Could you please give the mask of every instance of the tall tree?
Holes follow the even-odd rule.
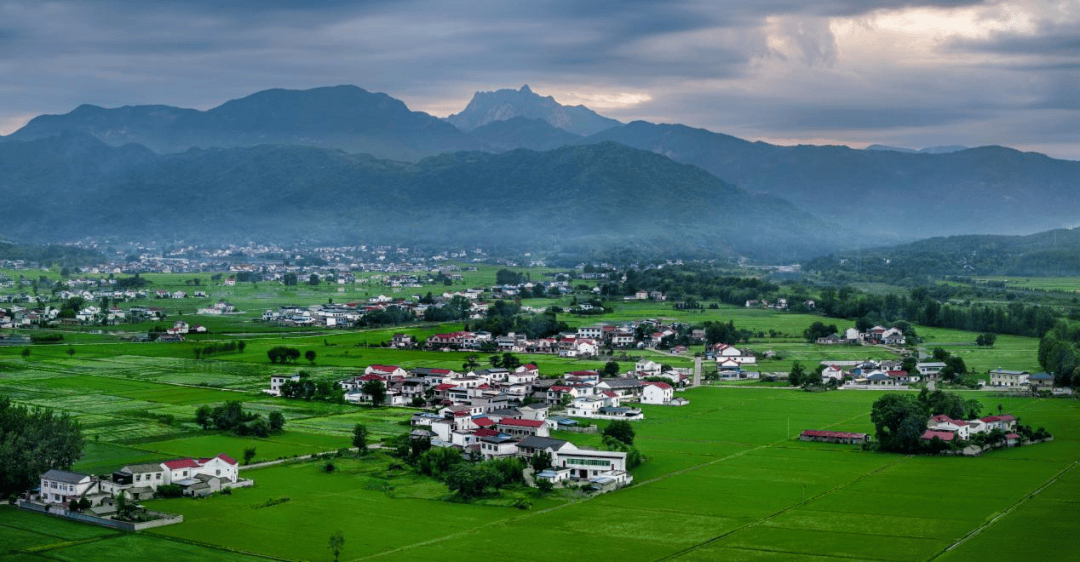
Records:
[[[68,470],[82,455],[84,440],[80,424],[66,413],[56,414],[52,410],[13,405],[8,397],[0,397],[0,496],[6,496],[12,493],[22,492],[32,487],[41,474],[51,469]]]
[[[334,557],[334,562],[338,562],[340,555],[345,543],[345,539],[342,531],[338,530],[331,534],[329,539],[327,548],[331,551]]]
[[[374,406],[378,407],[384,402],[386,395],[386,387],[382,380],[373,379],[365,382],[361,388],[362,392],[370,396]]]
[[[611,437],[629,446],[632,445],[635,437],[635,432],[631,424],[625,420],[614,420],[605,427],[602,434],[605,436]]]
[[[352,442],[352,446],[358,448],[358,455],[363,456],[367,454],[368,429],[362,424],[358,423],[353,427]]]
[[[890,451],[908,453],[918,450],[920,436],[924,432],[929,415],[928,410],[916,396],[908,394],[885,394],[872,404],[871,419],[875,426],[877,438],[882,449]]]

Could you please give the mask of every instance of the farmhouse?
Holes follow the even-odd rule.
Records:
[[[94,476],[77,472],[57,470],[53,469],[42,475],[40,479],[40,499],[47,503],[66,504],[73,500],[78,500],[90,493],[99,490],[99,480]]]
[[[800,440],[805,441],[814,441],[831,443],[854,444],[859,444],[869,442],[869,435],[864,433],[858,433],[834,431],[814,430],[804,430],[800,435]]]
[[[645,381],[641,401],[643,404],[657,404],[662,405],[670,402],[673,397],[673,387],[668,383]]]
[[[1021,386],[1027,383],[1029,374],[1025,371],[1012,371],[999,368],[989,371],[991,385],[995,386],[1014,387]]]

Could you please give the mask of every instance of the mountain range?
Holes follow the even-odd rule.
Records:
[[[806,218],[805,229],[817,233],[792,248],[869,246],[935,236],[976,233],[1021,234],[1080,224],[1080,163],[999,147],[940,147],[918,152],[889,148],[858,150],[840,146],[777,146],[676,124],[620,123],[580,106],[564,106],[527,88],[477,93],[463,111],[443,119],[410,110],[402,101],[350,85],[306,90],[267,90],[203,111],[165,106],[133,106],[110,109],[84,105],[65,115],[41,115],[1,141],[0,192],[28,204],[93,190],[116,195],[117,184],[156,186],[182,206],[204,203],[177,190],[181,186],[198,191],[187,176],[201,177],[218,190],[210,200],[230,200],[251,211],[250,197],[273,198],[279,189],[296,189],[292,196],[335,204],[319,194],[330,184],[341,198],[363,193],[371,200],[355,202],[367,212],[397,214],[408,196],[440,197],[452,191],[425,192],[416,182],[430,187],[433,173],[452,174],[438,162],[469,163],[467,188],[481,194],[498,185],[503,214],[531,223],[577,228],[526,213],[542,193],[558,192],[570,197],[562,206],[588,202],[612,216],[641,217],[636,201],[653,201],[647,226],[664,225],[681,232],[688,223],[716,232],[686,232],[685,244],[698,247],[719,243],[713,233],[724,230],[722,245],[730,251],[757,251],[793,236],[765,228],[785,229],[786,223],[739,206],[757,195],[783,218],[790,212]],[[649,162],[649,184],[616,168],[603,168],[569,156],[588,154],[602,162],[615,161],[612,142],[659,156]],[[515,177],[514,183],[481,169],[526,161],[537,162],[534,173],[566,172],[560,179]],[[80,235],[41,221],[38,226],[4,226],[10,236]],[[627,197],[589,199],[585,178],[599,186],[626,180]],[[105,213],[131,216],[154,206],[137,198],[123,199]],[[77,220],[79,209],[62,205],[51,210],[53,219]],[[678,162],[704,170],[691,186]],[[396,169],[396,180],[356,173]],[[730,205],[701,191],[708,188],[720,196],[742,198]],[[278,160],[253,165],[252,158],[272,152]],[[396,182],[406,185],[396,198],[371,189],[398,189]],[[709,201],[690,210],[671,201]],[[372,202],[391,199],[399,205],[381,210]],[[215,208],[210,214],[230,213],[240,221],[239,210]],[[453,192],[457,200],[470,200],[464,186]],[[293,170],[283,166],[284,161],[316,169]],[[524,149],[559,153],[546,156],[528,155]],[[553,162],[575,162],[573,169],[561,170]],[[223,182],[208,173],[226,174],[232,182]],[[819,235],[832,224],[832,240]],[[346,232],[345,223],[336,223],[332,232]],[[154,207],[161,217],[180,215]],[[606,241],[615,243],[621,234],[611,232]],[[589,145],[603,145],[601,152],[586,151]],[[753,244],[748,229],[765,242]],[[425,213],[429,202],[412,202]],[[660,169],[682,179],[657,176]],[[412,235],[424,239],[431,226]],[[784,256],[799,253],[774,246]],[[558,218],[566,212],[548,208]]]
[[[580,254],[623,248],[636,251],[701,256],[745,255],[785,261],[819,253],[834,245],[834,227],[778,198],[748,193],[701,170],[658,155],[613,143],[562,147],[545,153],[521,149],[503,153],[453,152],[408,163],[330,149],[276,145],[191,150],[160,155],[138,144],[112,148],[86,132],[66,132],[40,140],[0,142],[0,198],[14,208],[33,211],[8,214],[3,228],[18,239],[49,240],[104,236],[145,239],[208,241],[248,240],[449,245],[478,244],[488,247],[570,251]]]

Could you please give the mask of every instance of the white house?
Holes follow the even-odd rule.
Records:
[[[89,474],[52,469],[42,475],[40,479],[40,497],[45,503],[66,504],[74,499],[78,500],[86,494],[95,490],[98,485],[98,480]]]
[[[1027,383],[1029,373],[1022,371],[1010,371],[999,368],[989,371],[991,380],[990,384],[994,386],[1001,386],[1010,387],[1021,386]]]
[[[645,381],[642,395],[641,402],[645,404],[657,404],[662,405],[671,401],[673,397],[673,389],[671,385],[666,383],[660,382]]]
[[[646,359],[637,362],[635,365],[635,371],[641,373],[645,373],[645,376],[650,376],[661,373],[662,368],[661,364]]]

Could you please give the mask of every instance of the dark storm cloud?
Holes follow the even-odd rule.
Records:
[[[0,91],[7,102],[0,109],[0,127],[19,116],[66,112],[84,102],[107,106],[154,103],[205,108],[270,87],[302,88],[349,83],[402,98],[413,107],[438,108],[442,114],[461,109],[474,91],[530,84],[543,95],[543,85],[584,92],[643,92],[653,100],[632,107],[600,109],[622,119],[644,118],[723,130],[728,126],[752,135],[809,136],[831,131],[886,131],[941,128],[988,119],[1012,105],[1029,109],[1069,109],[1071,85],[1047,78],[1055,67],[1063,74],[1076,64],[1076,30],[1047,27],[1046,37],[999,36],[984,42],[955,42],[948,47],[954,53],[1006,51],[1029,53],[1025,61],[1010,61],[1007,69],[1024,93],[994,108],[995,79],[918,68],[904,85],[885,72],[859,77],[861,71],[832,73],[835,79],[804,83],[786,76],[787,66],[763,78],[762,61],[781,61],[790,67],[825,68],[838,64],[840,50],[827,18],[860,16],[905,7],[962,7],[983,3],[969,0],[908,1],[902,0],[771,0],[747,1],[557,0],[522,3],[480,1],[438,2],[427,0],[380,1],[204,0],[124,0],[39,2],[0,0]],[[786,48],[779,52],[771,42],[779,35]]]

